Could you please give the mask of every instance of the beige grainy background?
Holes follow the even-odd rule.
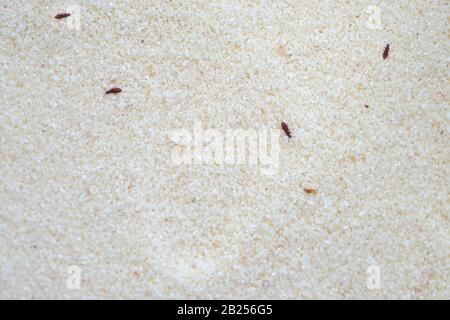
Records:
[[[449,277],[449,85],[449,1],[202,1],[0,0],[0,298],[294,298],[450,298]],[[200,120],[205,128],[278,128],[282,120],[288,123],[295,138],[281,137],[280,174],[267,177],[251,166],[173,166],[171,159],[170,129],[191,127]],[[80,30],[71,29],[67,21],[56,21],[53,17],[71,5],[80,7]],[[71,291],[66,285],[68,266],[81,266],[81,289]],[[368,290],[366,269],[375,264],[381,271],[380,290]],[[366,27],[369,4],[381,9],[382,28],[377,30]],[[118,85],[124,91],[118,96],[104,96],[105,90]],[[381,56],[385,43],[391,43],[391,55],[386,61]],[[317,195],[304,194],[303,187],[317,188]]]

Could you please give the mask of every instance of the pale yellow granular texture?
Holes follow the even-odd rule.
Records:
[[[449,1],[287,1],[198,0],[194,1],[0,0],[0,298],[274,298],[278,299],[329,298],[450,298],[449,176]],[[171,159],[171,129],[191,129],[197,120],[206,128],[270,129],[287,122],[294,138],[280,137],[280,170],[276,176],[263,176],[257,168],[246,166],[174,166]],[[73,29],[67,20],[56,21],[54,16],[71,6],[80,7],[80,30]],[[81,267],[81,288],[76,291],[67,286],[69,265]],[[369,266],[380,268],[380,289],[371,290],[367,285]],[[382,28],[370,27],[368,5],[380,8]],[[104,96],[110,87],[121,87],[121,95]],[[390,43],[390,58],[382,60],[385,44]],[[315,188],[316,194],[306,194],[304,188]]]

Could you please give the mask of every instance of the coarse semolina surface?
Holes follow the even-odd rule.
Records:
[[[278,299],[325,298],[450,298],[449,176],[449,25],[450,5],[448,1],[363,1],[307,0],[248,1],[226,0],[165,1],[73,0],[68,1],[0,0],[0,298],[274,298]],[[252,166],[173,165],[170,131],[179,128],[191,130],[196,120],[205,128],[278,129],[282,120],[288,123],[294,138],[280,137],[280,169],[277,175],[265,176]],[[80,7],[80,30],[72,29],[69,20],[56,21],[53,17],[70,6]],[[71,291],[66,284],[70,265],[81,266],[81,289]],[[380,267],[381,282],[379,290],[368,290],[366,269],[371,266]],[[370,4],[381,10],[381,29],[366,23],[373,13]],[[120,95],[105,96],[105,90],[115,86],[124,89]],[[390,58],[382,60],[385,43],[390,43]],[[305,194],[303,188],[316,188],[317,194]]]

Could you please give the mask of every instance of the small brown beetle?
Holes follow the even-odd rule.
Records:
[[[317,192],[315,189],[311,188],[304,188],[304,191],[308,194],[316,194]]]
[[[288,138],[292,138],[292,136],[288,126],[285,122],[282,122],[281,125],[282,128],[285,133],[288,137]]]
[[[60,13],[62,14],[57,14],[55,17],[55,19],[60,20],[68,17],[72,14],[68,13]]]
[[[106,94],[106,95],[111,94],[117,94],[123,91],[119,88],[115,88],[117,87],[113,88],[107,91]]]
[[[384,50],[383,55],[383,59],[387,59],[389,54],[390,46],[391,45],[387,44]]]

